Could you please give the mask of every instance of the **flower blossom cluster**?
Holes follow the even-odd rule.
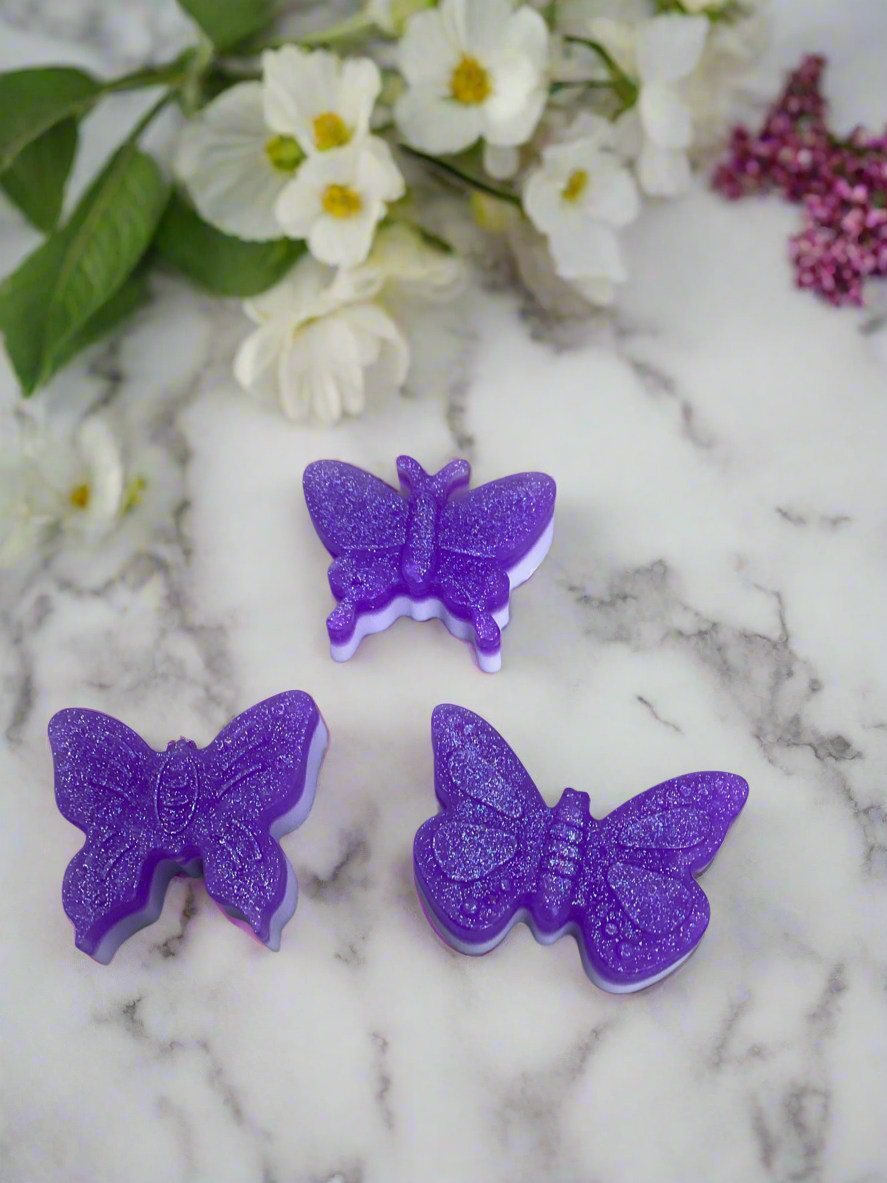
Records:
[[[31,168],[24,151],[90,110],[100,95],[158,85],[165,91],[125,141],[132,146],[156,115],[175,104],[183,114],[170,178],[142,147],[99,175],[64,222],[65,163],[53,145],[53,187],[37,192],[10,169],[3,190],[48,237],[2,284],[0,330],[24,394],[46,384],[68,358],[141,304],[148,265],[170,266],[213,295],[239,298],[251,328],[235,352],[233,377],[250,394],[280,407],[287,418],[331,425],[372,405],[376,392],[422,385],[422,347],[438,370],[448,334],[439,305],[463,290],[470,260],[511,253],[519,278],[549,312],[574,314],[610,304],[629,273],[626,233],[648,201],[674,197],[689,187],[693,166],[726,129],[741,69],[760,45],[764,0],[352,0],[356,9],[325,29],[282,37],[272,7],[245,0],[195,6],[179,1],[201,28],[201,41],[172,61],[103,84],[79,75],[86,98],[72,115],[68,70],[35,71],[16,114],[17,163]],[[823,156],[834,155],[814,77],[804,76],[762,140],[734,136],[733,182],[724,169],[722,187],[739,193],[768,182],[808,201],[809,226],[794,244],[802,283],[854,294],[854,277],[883,271],[882,224],[872,146],[854,141],[842,150],[844,184],[818,185]],[[113,530],[142,496],[144,481],[128,470],[127,451],[104,415],[90,415],[62,438],[38,417],[17,413],[0,430],[0,566],[65,536],[97,540]],[[94,304],[61,300],[49,334],[36,331],[32,310],[45,304],[56,273],[45,261],[67,257],[70,224],[94,226],[100,206],[111,229],[59,270],[74,291],[88,290]],[[767,156],[769,141],[794,149],[789,163]],[[58,129],[46,123],[56,88]],[[131,210],[127,204],[136,185],[144,190]]]
[[[778,191],[788,200],[803,206],[803,228],[790,239],[790,255],[799,287],[814,291],[834,305],[861,305],[866,278],[887,276],[887,135],[873,136],[858,128],[840,139],[829,129],[827,104],[820,87],[826,59],[811,55],[792,73],[757,136],[741,126],[733,131],[728,157],[715,172],[714,187],[730,199],[767,191]]]
[[[408,253],[413,293],[439,298],[456,290],[464,262],[423,234],[420,189],[406,186],[417,169],[487,203],[484,225],[523,226],[510,240],[518,253],[523,241],[535,253],[538,282],[567,285],[586,302],[607,305],[627,273],[620,234],[639,215],[643,196],[673,196],[687,188],[697,126],[711,133],[711,98],[725,72],[743,58],[741,33],[754,9],[750,0],[627,0],[609,5],[605,19],[595,0],[523,3],[512,0],[369,0],[363,15],[373,30],[361,53],[343,57],[319,36],[317,49],[294,43],[262,53],[260,77],[232,85],[195,115],[182,134],[175,167],[200,216],[226,233],[247,241],[298,240],[306,253],[275,290],[248,301],[246,312],[257,328],[238,353],[234,374],[253,393],[275,392],[287,416],[331,422],[363,410],[373,376],[382,364],[389,386],[404,383],[410,363],[410,343],[387,297],[397,290]],[[386,272],[395,226],[398,267]],[[422,285],[419,268],[428,266],[435,277]]]

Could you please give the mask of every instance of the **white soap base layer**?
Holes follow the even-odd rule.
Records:
[[[421,904],[435,932],[445,944],[463,954],[474,956],[484,955],[497,947],[517,924],[522,923],[527,925],[537,942],[543,945],[550,945],[568,934],[575,938],[585,973],[594,984],[608,993],[619,994],[633,993],[644,989],[665,978],[683,965],[696,949],[698,944],[680,959],[660,972],[642,980],[629,983],[617,983],[602,977],[589,960],[578,925],[571,921],[553,933],[541,931],[536,925],[529,909],[520,909],[501,932],[485,943],[477,944],[460,941],[439,925],[417,879],[416,884]]]
[[[401,617],[408,616],[418,622],[439,618],[455,638],[467,642],[475,642],[473,623],[452,614],[438,597],[429,597],[417,601],[408,596],[398,596],[383,609],[358,615],[352,636],[347,642],[339,645],[330,642],[330,654],[336,662],[345,662],[353,656],[364,637],[384,631]],[[510,615],[510,593],[532,575],[544,559],[551,545],[554,529],[553,516],[540,538],[521,560],[507,572],[509,580],[509,600],[499,609],[491,613],[500,631],[508,624]],[[501,648],[491,653],[482,653],[475,643],[475,651],[479,667],[486,673],[498,672],[501,667]]]
[[[91,955],[99,963],[108,964],[122,944],[139,930],[155,922],[160,917],[167,888],[172,878],[183,872],[191,878],[201,878],[203,869],[199,858],[183,866],[173,860],[165,860],[158,864],[154,871],[145,908],[123,919],[108,932]],[[270,828],[271,836],[276,840],[299,827],[307,817],[315,799],[318,776],[328,742],[328,731],[323,720],[319,717],[310,743],[307,757],[304,789],[296,805],[289,811],[274,821]],[[298,898],[298,885],[294,871],[285,856],[287,879],[283,900],[271,918],[269,938],[265,945],[273,951],[279,951],[282,930],[295,911]],[[255,933],[242,916],[223,908],[230,920],[255,938]]]

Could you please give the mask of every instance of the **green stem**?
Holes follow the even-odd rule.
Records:
[[[357,34],[374,25],[374,21],[366,10],[362,10],[326,28],[294,38],[275,38],[262,42],[259,46],[251,47],[251,53],[266,49],[275,49],[294,44],[309,47],[324,46],[352,38]]]
[[[170,89],[156,101],[140,119],[126,139],[125,143],[132,143],[138,140],[141,135],[156,117],[175,97],[176,93],[175,89]]]
[[[106,93],[114,93],[165,85],[178,84],[185,76],[189,63],[194,51],[190,49],[171,62],[159,67],[141,69],[106,82],[103,88]]]
[[[603,44],[595,40],[576,36],[565,36],[564,40],[569,43],[580,44],[594,51],[600,58],[610,73],[613,88],[622,105],[623,110],[627,109],[636,103],[638,94],[638,87],[634,80],[630,78],[613,57]]]
[[[618,84],[612,79],[607,80],[566,80],[556,81],[550,84],[549,89],[549,94],[554,94],[567,89],[592,89],[615,90]]]
[[[428,164],[438,171],[455,180],[460,184],[520,207],[521,203],[518,195],[512,191],[500,188],[472,175],[467,174],[451,163],[436,157],[431,156],[402,144],[398,148],[407,154]]]

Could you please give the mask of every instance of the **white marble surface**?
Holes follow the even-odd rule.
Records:
[[[337,432],[303,431],[254,408],[227,378],[240,318],[169,281],[122,339],[58,379],[47,401],[105,402],[142,441],[138,461],[153,479],[144,508],[99,555],[59,554],[25,576],[5,577],[0,622],[2,969],[0,973],[0,1178],[6,1183],[426,1183],[885,1183],[887,1179],[887,489],[887,336],[877,312],[837,312],[791,289],[784,244],[796,214],[774,200],[727,206],[700,188],[684,201],[648,211],[630,239],[634,277],[615,315],[563,346],[511,291],[472,294],[466,331],[422,398],[390,401]],[[571,940],[543,949],[520,927],[490,958],[466,959],[441,947],[423,919],[411,881],[411,835],[434,807],[428,717],[446,699],[478,710],[511,740],[551,802],[566,784],[589,790],[598,814],[655,781],[693,768],[726,767],[750,780],[750,802],[704,881],[714,919],[697,955],[671,979],[638,996],[609,997],[587,982]],[[205,744],[234,712],[285,687],[310,690],[330,723],[332,744],[311,818],[283,843],[302,881],[303,897],[276,956],[247,940],[192,883],[173,883],[160,921],[127,942],[107,969],[77,952],[59,900],[62,871],[82,839],[55,810],[45,723],[63,705],[90,705],[122,717],[158,746],[182,732]],[[329,661],[323,623],[329,605],[324,560],[300,498],[300,471],[314,457],[345,457],[388,477],[402,449],[437,467],[457,453],[469,455],[478,481],[530,466],[552,472],[560,485],[555,543],[545,565],[515,597],[501,674],[484,677],[441,626],[400,622],[342,667]],[[887,114],[887,13],[881,0],[781,0],[765,83],[808,48],[829,51],[837,119],[881,124]],[[2,61],[69,59],[121,68],[180,35],[165,5],[116,6],[3,0]],[[34,241],[11,216],[0,221],[3,271]],[[87,152],[99,152],[123,126],[120,110],[97,118]]]

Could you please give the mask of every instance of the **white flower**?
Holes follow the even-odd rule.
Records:
[[[332,53],[289,46],[263,54],[264,81],[237,84],[207,106],[182,132],[176,159],[176,171],[187,186],[197,209],[204,218],[226,232],[248,240],[269,240],[281,237],[282,229],[275,212],[279,198],[307,155],[330,151],[361,140],[368,134],[373,108],[381,87],[379,68],[367,57],[342,61]]]
[[[638,164],[640,182],[648,192],[668,194],[684,188],[689,178],[686,152],[692,141],[691,113],[676,84],[693,72],[700,60],[710,25],[705,18],[663,14],[642,25],[637,35],[636,50],[638,73],[641,84],[638,99],[638,108],[646,139]]]
[[[760,54],[766,46],[769,22],[764,10],[745,7],[740,18],[712,23],[698,68],[682,83],[682,94],[691,112],[694,131],[694,150],[707,149],[719,146],[728,128],[735,118],[737,100],[741,97],[749,61]]]
[[[260,395],[271,383],[286,415],[296,420],[313,414],[324,423],[334,423],[344,414],[360,415],[365,405],[367,371],[380,363],[387,371],[391,384],[402,386],[409,366],[409,349],[403,336],[385,309],[368,298],[345,272],[337,275],[306,255],[280,284],[245,304],[245,311],[258,327],[239,348],[233,369],[241,386]]]
[[[463,290],[467,277],[464,263],[458,255],[431,246],[416,229],[403,223],[395,223],[380,229],[368,258],[363,265],[351,272],[343,274],[343,280],[353,285],[363,295],[376,295],[385,289],[389,294],[395,289],[398,295],[433,301],[451,299]]]
[[[274,212],[277,199],[303,158],[303,154],[293,136],[275,134],[267,125],[264,114],[263,88],[261,82],[245,82],[230,88],[211,103],[184,128],[179,142],[174,168],[188,189],[198,211],[204,219],[228,233],[247,240],[269,240],[281,237],[281,229]]]
[[[542,15],[527,6],[514,11],[508,0],[441,0],[440,7],[412,16],[400,47],[400,67],[409,87],[395,105],[395,116],[402,134],[416,148],[434,154],[455,153],[467,148],[480,138],[495,146],[521,145],[531,137],[547,99],[546,71],[548,54],[548,30]]]
[[[607,20],[592,21],[592,30],[613,54],[618,63],[638,82],[637,104],[621,120],[621,132],[626,150],[637,156],[637,172],[642,188],[650,194],[674,195],[687,187],[690,177],[687,153],[693,138],[691,111],[682,93],[681,83],[696,69],[701,57],[710,25],[705,18],[664,13],[634,27]]]
[[[520,165],[520,154],[517,147],[486,144],[484,148],[483,161],[485,171],[495,179],[508,179],[516,174]]]
[[[306,239],[311,253],[320,261],[333,266],[352,267],[365,260],[370,250],[376,226],[385,217],[388,203],[398,200],[405,192],[404,180],[393,160],[387,142],[371,136],[333,152],[317,154],[307,158],[297,174],[279,197],[276,209],[279,222],[289,236]]]
[[[5,431],[3,454],[0,458],[0,565],[7,565],[37,547],[61,529],[78,535],[85,541],[96,541],[111,530],[127,507],[127,484],[120,445],[104,419],[94,416],[82,422],[69,441],[54,440],[46,429],[31,419],[19,419]]]
[[[543,150],[541,164],[527,179],[522,203],[532,222],[547,237],[558,274],[571,281],[606,281],[606,287],[592,286],[600,303],[600,292],[609,292],[609,283],[625,280],[625,272],[615,228],[626,226],[638,216],[639,198],[633,179],[621,159],[613,149],[613,131],[610,122],[595,115],[580,115],[568,133],[566,142],[553,144]]]
[[[367,58],[350,58],[343,62],[336,54],[322,50],[310,52],[295,46],[286,46],[276,51],[266,51],[262,58],[264,78],[263,89],[264,115],[268,127],[284,137],[293,137],[304,153],[309,154],[338,148],[368,134],[373,108],[381,89],[381,75],[375,63]]]

